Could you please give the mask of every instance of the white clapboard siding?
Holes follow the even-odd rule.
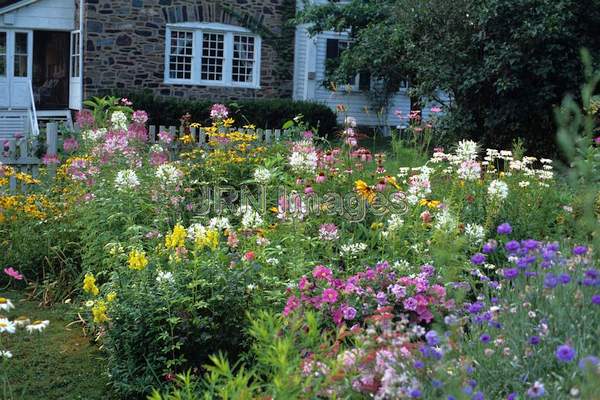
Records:
[[[16,136],[25,136],[29,130],[30,123],[27,111],[19,110],[0,110],[0,139],[12,139]]]
[[[38,0],[9,12],[0,16],[0,28],[27,29],[42,29],[70,31],[75,29],[75,0]]]

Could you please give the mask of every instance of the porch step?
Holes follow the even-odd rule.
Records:
[[[17,135],[25,136],[29,132],[30,122],[28,116],[28,110],[22,109],[0,109],[0,139],[12,139]]]
[[[45,127],[47,123],[51,122],[64,123],[69,129],[73,129],[73,123],[71,115],[71,111],[67,109],[68,110],[37,110],[37,117],[40,128]]]

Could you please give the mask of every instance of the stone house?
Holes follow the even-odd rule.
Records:
[[[116,89],[127,90],[148,89],[159,96],[221,100],[264,98],[290,98],[319,101],[334,107],[339,103],[347,104],[360,123],[371,125],[394,125],[393,121],[382,120],[362,111],[370,105],[366,93],[370,87],[370,81],[360,77],[343,86],[354,89],[333,93],[320,83],[324,78],[326,60],[339,54],[349,42],[343,34],[325,33],[316,37],[308,37],[305,26],[294,27],[290,23],[302,1],[290,0],[0,0],[0,137],[12,136],[17,131],[36,131],[38,120],[69,119],[73,110],[81,109],[83,99]],[[396,108],[408,109],[410,104],[405,93],[399,93],[393,104]]]

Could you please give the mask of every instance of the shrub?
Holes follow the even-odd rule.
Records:
[[[288,99],[258,99],[250,100],[229,101],[225,103],[232,112],[232,116],[242,125],[251,124],[264,129],[280,129],[288,121],[301,114],[310,127],[317,128],[322,135],[332,135],[337,127],[336,115],[330,108],[325,105],[313,102],[299,101]],[[149,124],[160,125],[172,125],[179,126],[181,117],[188,112],[191,116],[191,120],[199,123],[206,124],[210,123],[210,108],[214,102],[210,100],[185,100],[170,98],[159,98],[147,92],[119,93],[120,97],[125,97],[132,101],[137,108],[147,111],[150,116]]]

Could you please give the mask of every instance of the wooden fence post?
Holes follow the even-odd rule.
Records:
[[[58,124],[53,122],[49,122],[46,127],[46,137],[47,155],[51,160],[57,158],[58,136]],[[50,176],[54,177],[57,169],[56,164],[52,163],[48,164],[48,169]]]

